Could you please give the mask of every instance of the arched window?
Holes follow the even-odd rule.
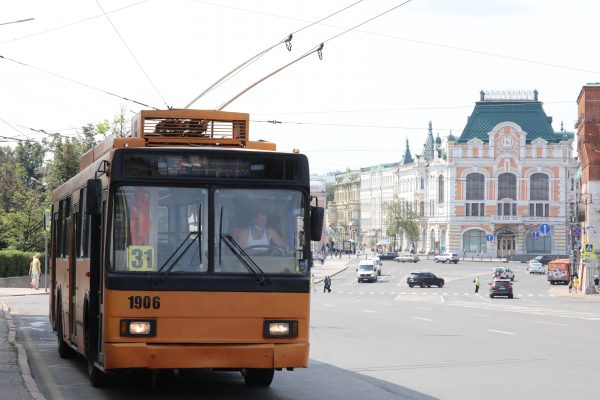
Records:
[[[517,200],[516,195],[516,176],[511,173],[503,173],[498,176],[498,200],[504,199],[508,199]]]
[[[463,252],[481,253],[486,251],[485,233],[481,230],[477,229],[470,229],[463,234]]]
[[[466,200],[484,200],[484,175],[479,173],[469,173],[466,178]]]
[[[536,173],[531,175],[530,182],[530,200],[547,201],[549,200],[549,182],[548,175],[541,173]]]
[[[444,177],[443,175],[439,175],[438,180],[438,203],[440,203],[440,204],[444,202]]]

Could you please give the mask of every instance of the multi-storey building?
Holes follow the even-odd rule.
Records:
[[[334,200],[328,206],[328,213],[329,229],[333,231],[334,239],[339,242],[350,240],[355,241],[360,233],[360,176],[359,171],[348,170],[344,172],[336,174],[334,184]]]
[[[576,178],[579,164],[573,153],[574,133],[552,130],[551,119],[544,112],[537,91],[529,92],[481,92],[480,97],[460,137],[456,138],[450,134],[444,144],[439,136],[434,139],[431,122],[422,153],[413,158],[407,144],[405,153],[400,162],[363,168],[336,175],[336,189],[360,194],[359,199],[352,197],[354,206],[360,205],[360,226],[355,222],[351,227],[362,234],[363,242],[393,242],[387,235],[385,204],[392,201],[404,201],[418,214],[421,235],[416,245],[419,252],[453,251],[468,255],[509,256],[515,259],[528,259],[537,254],[569,255],[570,251],[569,227],[578,189]],[[409,247],[408,239],[399,234],[396,247],[405,249]],[[339,229],[347,231],[349,224],[340,221]],[[352,189],[346,183],[351,174],[353,181]],[[353,208],[353,216],[358,214],[357,208]]]

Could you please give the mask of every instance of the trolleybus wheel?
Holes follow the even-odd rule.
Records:
[[[97,387],[103,387],[107,385],[109,376],[102,371],[96,367],[92,361],[88,360],[88,376],[92,386]]]
[[[259,387],[268,387],[272,382],[274,374],[274,369],[270,368],[263,369],[259,368],[251,368],[249,369],[243,369],[242,374],[245,380],[246,386]]]
[[[64,340],[63,337],[62,316],[62,312],[60,306],[57,311],[57,333],[58,349],[59,357],[64,359],[65,358],[71,358],[74,354],[74,352]]]

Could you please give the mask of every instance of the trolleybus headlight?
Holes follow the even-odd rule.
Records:
[[[120,332],[121,336],[156,336],[156,320],[120,320]]]
[[[267,338],[271,338],[275,337],[280,338],[293,338],[298,336],[298,321],[294,320],[268,320],[264,321],[263,336]]]

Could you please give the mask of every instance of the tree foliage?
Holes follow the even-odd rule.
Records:
[[[121,108],[120,112],[114,118],[112,124],[105,121],[95,124],[90,123],[82,127],[75,137],[67,137],[57,134],[40,142],[19,142],[15,148],[7,147],[0,147],[0,249],[11,249],[25,251],[39,251],[44,249],[43,226],[43,210],[49,207],[49,201],[52,191],[79,172],[79,157],[95,146],[98,137],[103,138],[110,134],[125,136],[130,134],[126,127],[125,108]]]
[[[387,229],[386,234],[390,237],[394,237],[394,248],[395,246],[395,239],[398,234],[403,233],[407,237],[409,241],[417,241],[419,238],[419,217],[413,210],[410,204],[405,201],[399,200],[394,200],[383,205],[383,208],[387,222]]]

